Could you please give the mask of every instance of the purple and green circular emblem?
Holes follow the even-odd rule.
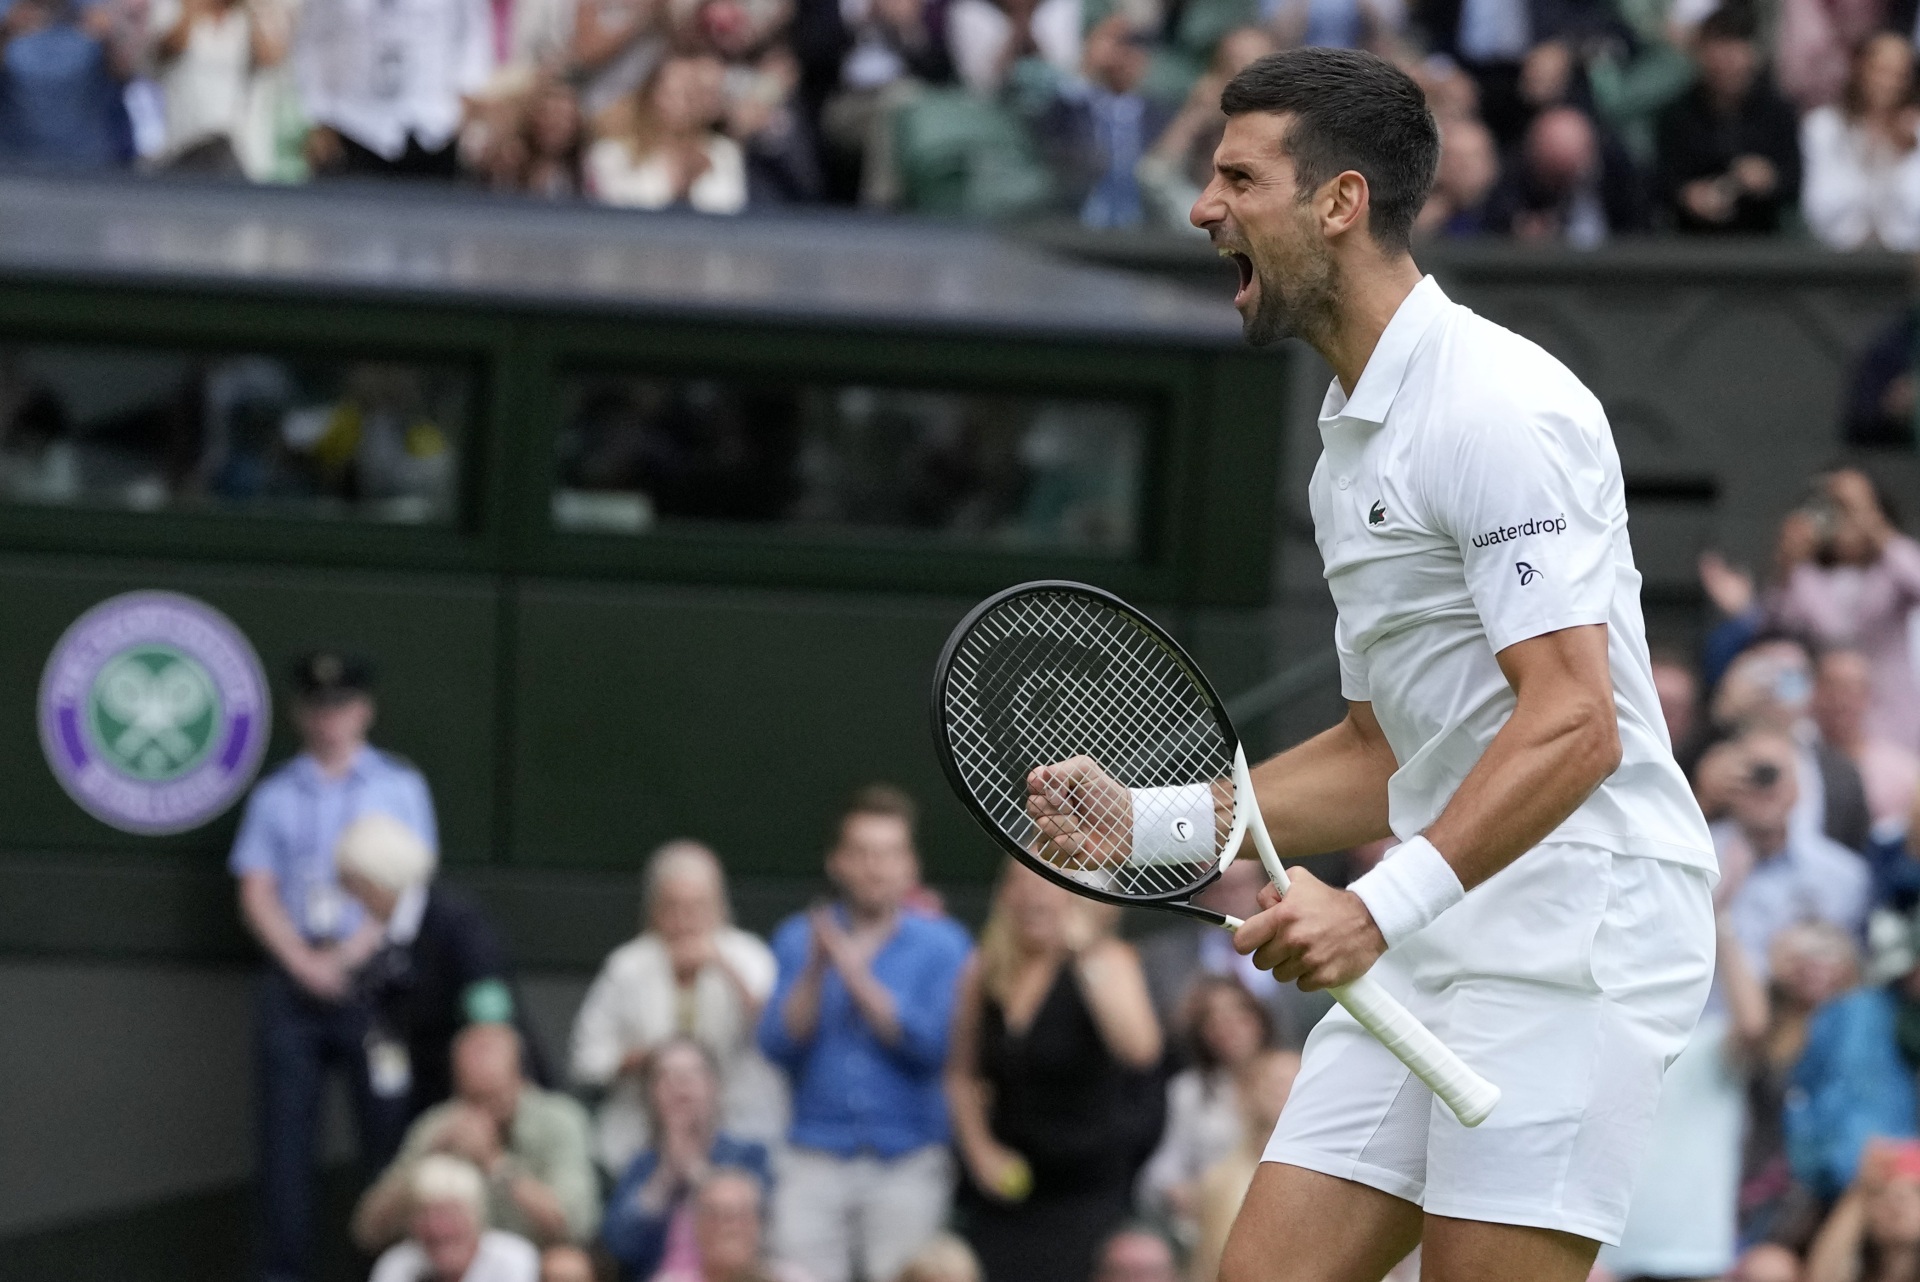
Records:
[[[41,743],[55,777],[73,800],[91,815],[120,830],[149,836],[176,833],[203,825],[227,810],[249,787],[260,765],[270,730],[271,698],[259,659],[243,633],[221,613],[195,598],[169,592],[137,591],[110,598],[87,611],[59,639],[43,673],[38,703]]]

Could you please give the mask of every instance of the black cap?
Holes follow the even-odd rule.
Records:
[[[322,703],[336,703],[358,695],[370,694],[373,689],[373,672],[371,664],[363,658],[334,651],[322,650],[302,656],[293,667],[293,689],[296,697],[305,702]]]

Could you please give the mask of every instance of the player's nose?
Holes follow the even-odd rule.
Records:
[[[1218,195],[1218,181],[1209,183],[1196,200],[1190,211],[1189,217],[1192,225],[1202,230],[1211,231],[1214,225],[1223,221],[1225,217],[1224,206]]]

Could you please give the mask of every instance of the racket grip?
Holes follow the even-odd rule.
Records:
[[[1500,1099],[1500,1089],[1475,1072],[1370,975],[1364,975],[1353,983],[1331,989],[1332,996],[1370,1033],[1415,1074],[1467,1127],[1477,1126],[1490,1114]]]

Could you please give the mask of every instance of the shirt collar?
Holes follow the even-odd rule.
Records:
[[[1350,398],[1346,395],[1337,378],[1331,382],[1319,419],[1323,428],[1342,419],[1384,424],[1400,388],[1414,350],[1450,302],[1434,278],[1429,274],[1402,300],[1370,355]]]
[[[402,946],[410,945],[417,938],[428,897],[427,886],[423,883],[415,883],[401,893],[387,923],[386,935],[389,942]]]
[[[329,780],[322,772],[318,762],[311,754],[303,751],[297,759],[306,783],[312,786],[318,786],[338,780]],[[363,744],[355,753],[345,773],[341,776],[341,780],[363,776],[371,767],[373,760],[373,751],[370,745]]]

